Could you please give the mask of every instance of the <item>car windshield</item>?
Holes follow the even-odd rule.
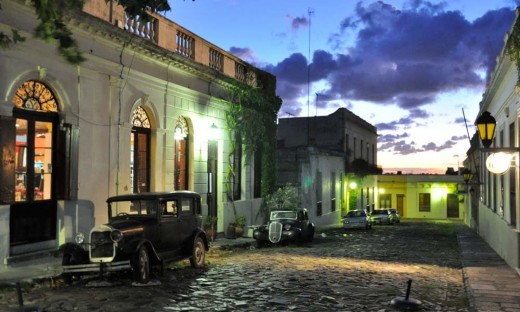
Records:
[[[347,217],[362,217],[366,216],[365,212],[361,210],[357,210],[353,211],[349,211],[347,215]]]
[[[398,212],[394,209],[390,209],[390,211],[392,214],[396,214]]]
[[[372,213],[372,215],[384,214],[388,214],[388,211],[386,210],[374,210]]]
[[[144,216],[149,215],[156,215],[157,204],[155,200],[140,200],[136,200],[114,201],[109,203],[111,210],[111,214],[110,218],[117,217],[115,216],[134,215]]]
[[[271,220],[284,219],[297,219],[297,215],[295,211],[272,211],[271,214],[270,218]]]

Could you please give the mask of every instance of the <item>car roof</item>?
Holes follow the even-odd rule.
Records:
[[[200,198],[200,194],[192,191],[187,191],[183,190],[183,191],[159,192],[145,192],[139,193],[125,194],[114,196],[109,197],[106,202],[118,201],[122,200],[155,199],[169,199],[181,197],[191,197]]]

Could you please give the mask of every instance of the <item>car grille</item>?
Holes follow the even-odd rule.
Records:
[[[268,237],[269,235],[269,240],[273,243],[277,243],[279,242],[281,238],[282,228],[282,224],[279,222],[271,222],[269,226],[269,232]]]
[[[114,249],[113,242],[110,236],[111,232],[107,231],[101,232],[91,232],[90,257],[93,258],[101,258],[114,257]]]

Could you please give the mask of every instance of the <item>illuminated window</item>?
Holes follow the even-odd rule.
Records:
[[[150,135],[150,120],[145,110],[139,105],[134,111],[132,115],[132,122],[133,126],[131,134],[131,144],[130,148],[131,156],[131,165],[130,169],[131,189],[133,193],[137,193],[150,191]]]
[[[419,193],[419,211],[422,212],[430,212],[431,210],[431,197],[430,193]]]
[[[379,194],[379,208],[383,209],[384,208],[392,208],[391,198],[391,194]]]
[[[189,188],[188,181],[189,148],[189,131],[186,119],[180,116],[177,120],[176,124],[174,137],[175,141],[174,160],[174,186],[176,190],[186,190]]]

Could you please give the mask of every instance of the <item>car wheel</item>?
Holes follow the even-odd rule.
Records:
[[[190,258],[190,263],[192,268],[201,268],[205,266],[205,248],[203,240],[199,237],[196,237],[193,242],[192,255]]]
[[[257,239],[256,242],[256,248],[259,249],[263,248],[265,245],[265,243],[261,240]]]
[[[134,265],[134,276],[136,281],[140,283],[147,283],[150,277],[150,264],[148,252],[147,248],[145,246],[141,246],[139,249],[138,253],[137,253]]]
[[[72,273],[62,273],[62,278],[65,283],[65,284],[70,285],[72,284],[73,280],[79,280],[80,276]],[[72,254],[68,253],[64,253],[62,260],[62,265],[70,265],[77,264]]]

